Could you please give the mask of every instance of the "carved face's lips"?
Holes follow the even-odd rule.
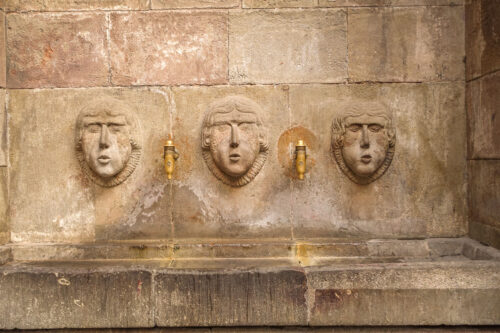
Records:
[[[229,159],[233,162],[237,162],[239,161],[241,157],[240,154],[236,153],[231,154],[229,155]]]
[[[112,159],[108,156],[106,155],[102,155],[98,157],[98,160],[100,164],[108,164],[111,160]]]
[[[371,155],[367,154],[365,156],[364,154],[361,158],[361,160],[364,164],[368,164],[370,163],[372,159]]]

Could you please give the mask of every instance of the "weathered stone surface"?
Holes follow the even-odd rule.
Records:
[[[469,162],[469,207],[470,231],[474,238],[496,247],[500,247],[500,242],[498,237],[500,229],[500,160],[474,160]],[[484,227],[474,224],[484,224]]]
[[[4,167],[8,165],[8,135],[7,114],[5,111],[6,93],[6,89],[0,89],[0,167]]]
[[[101,10],[142,10],[149,9],[148,0],[32,0],[28,1],[20,0],[9,0],[5,9],[8,11],[69,11],[76,10],[80,11]]]
[[[493,158],[500,159],[500,113],[499,109],[500,99],[500,71],[495,73],[467,83],[468,142],[468,157],[472,159],[483,158]]]
[[[379,6],[452,6],[463,5],[465,0],[319,0],[319,7],[341,7],[348,6],[346,7]]]
[[[132,12],[128,13],[114,13],[110,15],[111,60],[112,82],[118,85],[145,85],[166,84],[170,85],[187,84],[221,84],[227,82],[227,14],[223,12]]]
[[[363,8],[349,9],[348,37],[349,63],[349,76],[351,81],[395,81],[400,82],[464,80],[464,45],[463,6],[454,7],[423,7],[401,8]]]
[[[234,86],[232,87],[191,87],[173,88],[173,113],[174,121],[173,126],[174,138],[181,155],[178,161],[172,187],[174,232],[175,238],[254,238],[265,239],[274,238],[289,239],[291,235],[289,197],[290,180],[285,175],[276,173],[278,166],[276,144],[281,131],[285,130],[288,123],[287,93],[280,86]],[[232,95],[244,96],[259,104],[263,111],[263,127],[270,145],[266,161],[259,173],[250,183],[241,187],[232,187],[221,182],[212,173],[203,159],[201,134],[204,112],[213,101]]]
[[[310,307],[310,325],[316,326],[339,325],[466,325],[495,324],[499,322],[500,292],[498,288],[500,280],[500,272],[498,263],[467,264],[463,263],[429,264],[416,264],[412,266],[384,265],[356,268],[343,266],[332,269],[315,268],[305,269],[308,278],[309,296],[312,303]]]
[[[291,129],[280,137],[278,150],[282,173],[289,173],[292,161],[286,153],[289,143],[303,138],[307,146],[309,170],[304,181],[293,179],[292,209],[294,236],[301,239],[315,237],[384,237],[460,236],[466,232],[466,215],[465,170],[466,166],[464,94],[464,85],[460,83],[446,84],[407,84],[403,85],[385,84],[341,85],[299,85],[290,87]],[[386,104],[393,113],[397,140],[394,159],[386,173],[377,180],[367,185],[356,185],[341,172],[331,153],[331,127],[334,117],[341,112],[343,103],[357,103],[376,100]]]
[[[9,221],[7,213],[9,201],[8,198],[8,171],[7,167],[0,167],[0,245],[9,242],[10,238],[10,232]]]
[[[0,321],[0,327],[6,329],[81,328],[116,327],[154,327],[153,314],[152,289],[152,272],[115,267],[111,268],[101,268],[76,264],[71,265],[67,263],[58,267],[28,266],[6,266],[0,267]]]
[[[0,12],[0,87],[5,88],[6,86],[6,50],[5,35],[6,37],[5,30],[5,16],[4,12]]]
[[[243,271],[239,270],[220,270],[211,272],[200,270],[159,271],[155,276],[157,305],[155,313],[156,325],[161,326],[238,326],[307,325],[307,307],[306,296],[307,286],[306,277],[303,271],[296,269],[272,269],[264,269]]]
[[[67,87],[96,86],[108,85],[108,66],[106,36],[106,23],[105,14],[99,13],[55,14],[39,14],[28,13],[24,14],[10,14],[7,18],[7,46],[7,83],[9,88]]]
[[[240,0],[152,0],[151,5],[152,9],[162,9],[185,8],[232,8],[240,6]]]
[[[9,247],[1,246],[0,247],[0,265],[2,265],[10,261],[12,257],[11,254],[11,250]]]
[[[347,76],[347,46],[346,33],[347,19],[346,10],[292,11],[279,12],[273,11],[247,11],[230,14],[229,59],[229,75],[231,83],[284,83],[321,82],[343,82]]]
[[[243,0],[242,4],[243,8],[285,8],[290,7],[288,8],[303,7],[301,8],[315,7],[317,2],[318,1],[312,0]]]
[[[12,146],[10,184],[10,216],[13,242],[27,241],[78,242],[97,239],[167,238],[171,231],[169,196],[163,170],[162,145],[168,136],[169,124],[167,94],[160,88],[141,89],[98,88],[98,89],[10,90],[9,109],[11,113],[10,124],[10,138]],[[142,131],[142,153],[140,162],[133,174],[123,183],[112,188],[103,188],[90,181],[83,172],[76,157],[74,128],[79,111],[92,99],[118,98],[135,109]],[[47,188],[58,189],[47,192]]]
[[[497,1],[481,0],[467,0],[465,6],[466,45],[467,65],[467,79],[469,80],[500,69],[500,37],[498,33],[500,26],[498,18],[500,15],[500,5]]]

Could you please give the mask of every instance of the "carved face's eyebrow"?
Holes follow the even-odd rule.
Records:
[[[237,124],[242,123],[256,123],[257,121],[257,117],[253,114],[249,113],[235,112],[230,112],[232,113],[218,114],[214,115],[212,122],[212,125],[226,124],[237,123]]]
[[[111,117],[109,116],[105,117],[101,116],[88,116],[83,118],[82,122],[84,127],[91,125],[108,125],[123,126],[127,125],[127,122],[125,117],[120,115],[120,116]]]

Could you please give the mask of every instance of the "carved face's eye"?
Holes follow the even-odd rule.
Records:
[[[88,124],[86,128],[88,132],[93,133],[99,133],[101,130],[101,126],[98,124]]]
[[[121,131],[123,127],[122,125],[116,124],[110,123],[112,124],[108,124],[107,126],[110,132],[115,133],[117,133]]]
[[[352,132],[356,132],[361,130],[362,128],[363,127],[359,124],[353,124],[349,126],[348,125],[348,130]]]
[[[368,129],[372,132],[376,132],[374,133],[381,131],[383,127],[381,125],[377,124],[370,124],[368,127]]]
[[[240,123],[238,126],[239,129],[243,131],[248,132],[252,130],[253,129],[255,124],[253,123]]]

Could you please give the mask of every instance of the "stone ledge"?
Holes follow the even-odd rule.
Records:
[[[339,262],[334,257],[311,260],[314,264],[301,264],[300,258],[200,258],[178,259],[41,261],[11,262],[0,267],[0,329],[104,328],[138,327],[291,326],[402,325],[500,325],[500,263],[497,250],[483,246],[469,239],[452,242],[441,240],[427,240],[430,250],[444,254],[439,258],[430,259],[422,256],[408,257],[402,262],[376,262],[363,263],[347,256]],[[462,246],[459,250],[455,245],[461,242]]]

